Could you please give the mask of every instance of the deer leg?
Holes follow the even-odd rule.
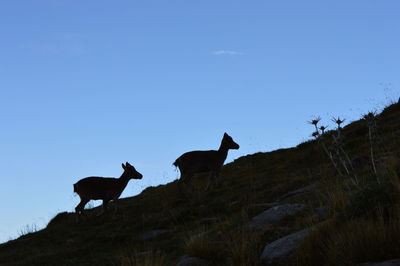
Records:
[[[179,188],[179,191],[183,194],[187,194],[188,187],[190,187],[190,190],[193,191],[193,187],[190,185],[189,181],[193,174],[187,173],[182,173],[178,184]]]
[[[219,171],[215,171],[211,172],[209,176],[209,180],[208,184],[206,188],[206,192],[207,191],[212,188],[214,187],[218,187],[218,181],[219,175]]]
[[[178,185],[178,189],[180,194],[186,194],[186,189],[187,189],[185,184],[182,183],[184,182],[179,182]]]
[[[85,199],[81,199],[81,202],[76,206],[75,210],[77,214],[81,214],[82,213],[83,215],[84,206],[91,200]]]
[[[219,184],[220,172],[219,171],[215,173],[215,176],[214,181],[215,187],[219,187],[220,183]]]
[[[208,182],[206,186],[205,191],[208,191],[210,187],[212,177],[212,173],[210,173],[210,175],[208,177]]]
[[[181,171],[181,176],[179,180],[179,182],[181,182],[186,183],[189,178],[189,177],[192,175],[184,171]]]
[[[108,208],[108,204],[109,200],[107,199],[103,199],[103,210],[96,216],[100,216],[104,214],[105,214]]]
[[[113,201],[114,215],[118,212],[118,199],[114,199]]]
[[[194,188],[190,182],[190,180],[193,175],[194,174],[188,174],[187,176],[186,174],[184,181],[183,179],[183,183],[184,183],[186,188],[190,188],[189,189],[192,193],[194,190]]]
[[[205,191],[207,191],[214,185],[216,177],[216,173],[215,172],[211,172],[208,179],[208,183],[206,187]]]
[[[84,210],[84,206],[91,200],[87,199],[82,199],[81,197],[81,202],[77,205],[75,209],[77,216],[77,221],[79,222],[80,218],[79,220],[81,214],[85,215]]]

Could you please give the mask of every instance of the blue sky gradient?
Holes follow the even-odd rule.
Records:
[[[36,224],[40,227],[59,211],[72,211],[79,200],[72,192],[72,184],[81,178],[92,175],[119,176],[122,171],[120,164],[129,160],[144,176],[143,180],[130,182],[124,193],[124,197],[136,194],[146,187],[175,180],[179,175],[171,164],[183,152],[197,149],[217,149],[224,132],[228,132],[241,146],[240,150],[231,152],[227,161],[255,152],[293,146],[309,138],[312,128],[304,122],[319,114],[328,122],[331,116],[339,115],[351,120],[358,119],[363,112],[381,108],[390,99],[397,99],[399,95],[400,32],[399,1],[356,0],[352,1],[190,1],[186,0],[152,1],[114,1],[21,0],[0,2],[0,193],[1,197],[0,242],[14,237],[27,225]]]

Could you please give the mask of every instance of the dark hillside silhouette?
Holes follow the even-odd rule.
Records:
[[[381,142],[373,139],[374,157],[370,159],[371,149],[367,120],[363,119],[349,123],[342,128],[343,148],[349,156],[351,162],[360,161],[354,168],[353,174],[340,176],[321,145],[322,140],[327,148],[332,147],[332,135],[337,136],[336,131],[325,131],[323,139],[311,139],[291,148],[246,155],[224,165],[221,170],[220,181],[227,185],[215,187],[209,192],[192,191],[189,201],[176,196],[180,180],[163,185],[147,188],[140,194],[133,197],[117,199],[120,212],[104,214],[101,218],[94,216],[101,211],[101,207],[85,210],[88,218],[80,223],[75,222],[76,213],[63,212],[52,218],[45,229],[37,231],[29,230],[23,232],[19,238],[0,245],[0,265],[83,265],[114,266],[119,265],[134,266],[185,265],[184,262],[205,262],[200,265],[272,265],[318,266],[323,265],[361,265],[399,258],[400,218],[400,104],[392,104],[376,115],[377,132],[387,150],[378,149]],[[207,180],[193,177],[190,183],[197,187],[206,186]],[[376,174],[372,167],[373,160],[376,164]],[[359,183],[351,182],[355,175]]]

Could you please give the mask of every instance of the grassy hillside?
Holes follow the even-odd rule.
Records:
[[[314,226],[315,230],[286,265],[351,265],[400,257],[398,241],[400,237],[399,209],[400,171],[400,104],[393,104],[384,109],[377,117],[377,135],[372,144],[376,174],[370,161],[371,149],[366,122],[362,120],[347,125],[342,131],[344,142],[342,147],[351,161],[353,170],[340,176],[323,149],[321,142],[328,147],[333,143],[328,134],[337,134],[331,131],[318,140],[310,140],[293,148],[255,154],[242,157],[224,167],[219,188],[204,193],[207,175],[199,175],[193,181],[196,191],[184,194],[179,193],[177,182],[147,189],[137,196],[119,200],[117,212],[112,211],[97,218],[98,208],[88,210],[88,220],[76,223],[74,213],[60,213],[50,221],[46,228],[0,245],[0,265],[175,265],[181,256],[185,254],[205,259],[215,265],[260,265],[259,257],[265,245],[279,238],[304,228]],[[282,202],[305,203],[308,207],[299,214],[283,220],[280,224],[257,231],[249,231],[246,226],[250,219],[268,208],[259,204],[275,202],[284,194],[311,184],[318,184],[318,189],[314,192],[286,198]],[[329,212],[324,222],[316,218],[313,209],[321,206],[330,206]],[[167,230],[151,239],[145,236],[151,230]],[[310,133],[314,130],[310,124]]]

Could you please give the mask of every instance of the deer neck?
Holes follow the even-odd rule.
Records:
[[[227,157],[229,148],[228,149],[225,145],[224,146],[222,142],[221,144],[218,151],[221,156],[222,158],[223,156],[224,161]]]
[[[130,179],[127,175],[124,174],[126,173],[123,173],[118,180],[118,183],[121,189],[123,190],[127,185]]]

